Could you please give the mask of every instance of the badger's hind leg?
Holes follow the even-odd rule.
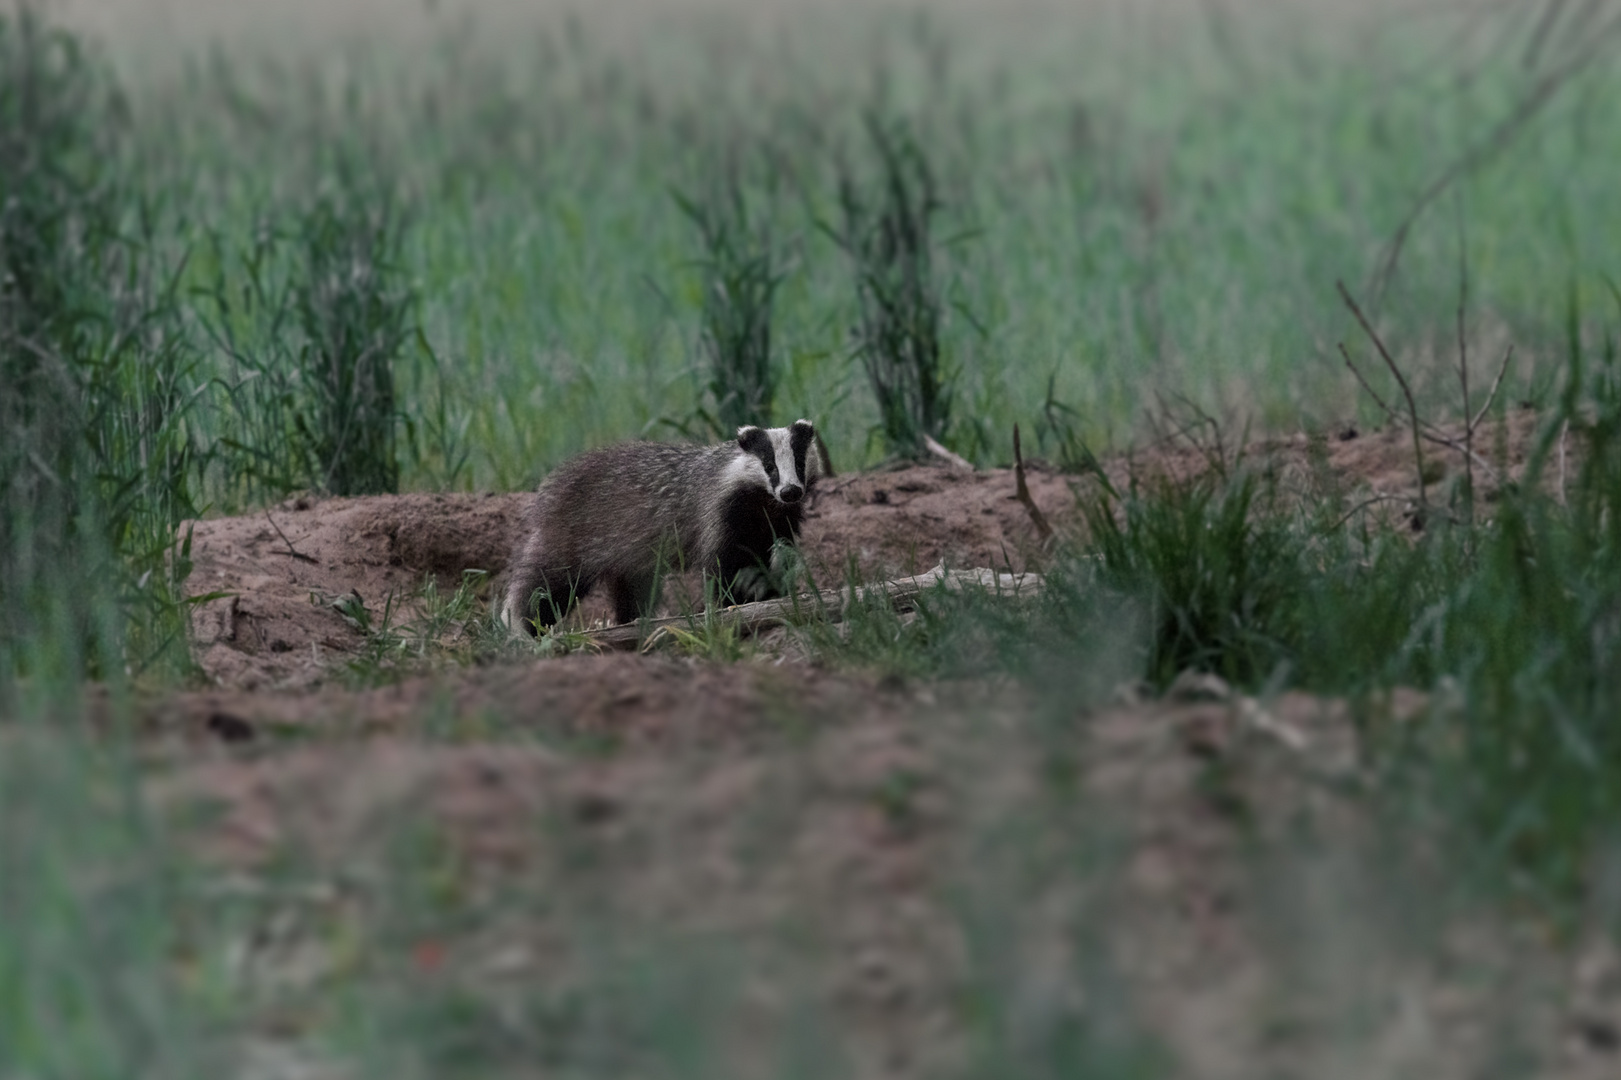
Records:
[[[515,569],[502,614],[509,628],[516,630],[520,628],[531,636],[555,624],[568,615],[581,597],[588,593],[594,583],[592,578],[567,569],[547,571],[528,567]]]
[[[629,574],[604,579],[614,608],[616,622],[621,624],[633,622],[643,615],[652,613],[656,605],[658,591],[658,579],[656,574]]]

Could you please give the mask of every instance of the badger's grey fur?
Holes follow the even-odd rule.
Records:
[[[523,535],[513,553],[502,616],[507,625],[533,633],[565,616],[577,599],[599,584],[607,587],[619,622],[629,622],[653,608],[660,572],[685,567],[716,575],[734,600],[764,599],[778,594],[771,563],[777,542],[796,543],[804,512],[804,500],[818,473],[813,424],[801,419],[786,428],[741,427],[735,440],[706,448],[636,441],[587,452],[560,465],[542,483],[526,517]]]

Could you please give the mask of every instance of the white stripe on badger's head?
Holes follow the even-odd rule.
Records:
[[[726,480],[733,483],[760,483],[777,501],[787,504],[797,503],[804,497],[816,472],[814,458],[810,451],[815,432],[809,421],[799,420],[787,428],[764,429],[752,425],[739,428],[737,442],[743,453],[727,471]]]

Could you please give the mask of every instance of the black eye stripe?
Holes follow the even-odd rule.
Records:
[[[814,436],[814,429],[808,422],[798,421],[790,429],[790,446],[795,469],[802,481],[807,476],[806,467],[808,452]]]

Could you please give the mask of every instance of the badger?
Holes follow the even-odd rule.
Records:
[[[807,496],[819,473],[813,424],[802,419],[785,428],[740,427],[735,440],[700,447],[644,442],[623,443],[588,452],[560,464],[541,484],[525,516],[522,534],[512,554],[502,619],[509,628],[534,633],[555,623],[597,584],[606,586],[619,623],[630,622],[653,609],[662,572],[694,567],[716,577],[726,596],[736,602],[780,596],[780,544],[797,544]]]

